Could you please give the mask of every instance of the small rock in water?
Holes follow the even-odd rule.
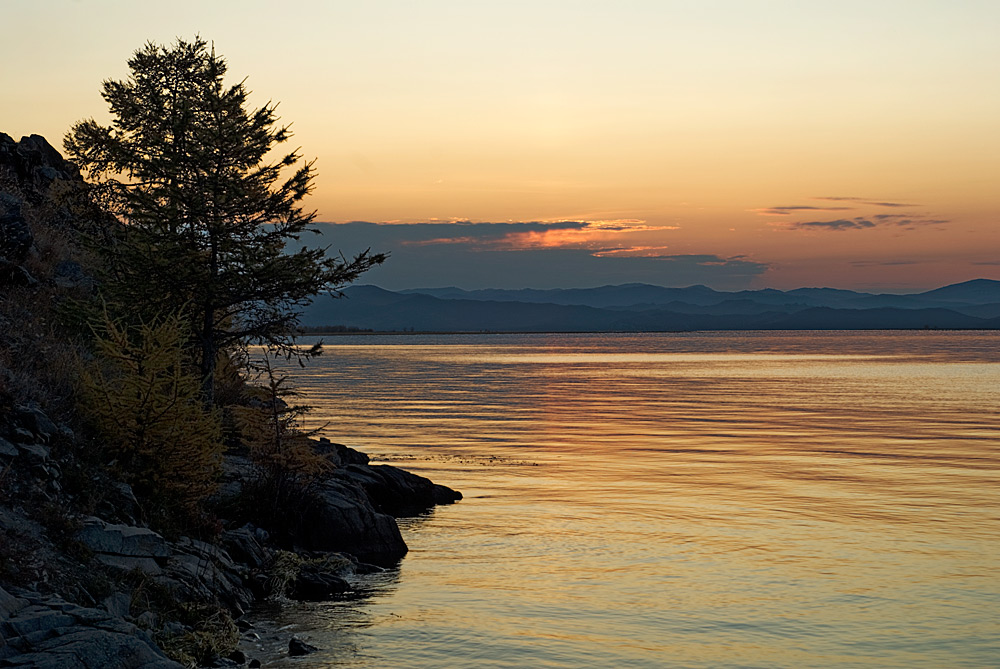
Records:
[[[292,656],[300,656],[310,654],[319,650],[318,648],[293,637],[289,642],[289,654]]]

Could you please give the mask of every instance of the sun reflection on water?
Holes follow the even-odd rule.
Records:
[[[376,586],[365,600],[304,608],[296,622],[329,652],[318,660],[346,666],[468,667],[567,666],[994,666],[1000,654],[1000,335],[957,333],[740,333],[696,335],[519,335],[463,337],[338,337],[296,379],[329,437],[464,491],[465,501],[401,523],[411,550],[390,582]]]

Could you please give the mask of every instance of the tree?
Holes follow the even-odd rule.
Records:
[[[129,60],[130,76],[122,81],[105,80],[102,91],[113,118],[111,126],[101,126],[92,119],[77,123],[65,137],[65,150],[96,183],[96,187],[122,224],[113,244],[106,245],[114,292],[123,305],[189,312],[205,398],[212,400],[215,366],[221,352],[257,342],[288,353],[293,351],[293,334],[301,308],[320,292],[340,296],[340,289],[386,257],[366,251],[351,259],[329,256],[326,249],[306,248],[286,254],[285,244],[312,229],[315,212],[305,212],[300,204],[311,190],[314,177],[313,162],[303,162],[297,148],[269,160],[271,150],[291,138],[288,126],[279,126],[275,103],[248,110],[244,82],[225,87],[226,62],[199,37],[190,42],[179,39],[171,48],[148,43]]]
[[[129,328],[107,316],[95,329],[97,359],[80,369],[81,401],[94,428],[105,440],[106,448],[116,463],[116,470],[131,484],[149,512],[159,521],[178,516],[190,521],[197,517],[200,502],[213,492],[220,469],[223,448],[220,410],[201,403],[198,377],[188,372],[183,345],[188,328],[182,317],[168,314],[158,322]]]

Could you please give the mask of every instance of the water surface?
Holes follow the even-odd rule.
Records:
[[[307,666],[392,667],[605,667],[1000,666],[1000,337],[996,332],[765,333],[603,335],[351,336],[327,338],[326,354],[295,375],[326,436],[464,491],[466,500],[400,523],[411,551],[397,570],[357,579],[360,599],[290,607],[275,622],[323,647]]]

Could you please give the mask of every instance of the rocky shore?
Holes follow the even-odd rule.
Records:
[[[254,634],[242,618],[258,603],[290,600],[320,601],[350,595],[350,577],[394,565],[408,552],[395,519],[461,499],[458,492],[392,466],[371,464],[365,453],[322,439],[311,441],[311,451],[323,460],[323,475],[311,483],[288,526],[295,529],[278,537],[252,523],[238,501],[256,473],[247,448],[229,447],[222,459],[219,485],[203,511],[205,522],[190,531],[153,531],[135,490],[118,476],[75,413],[73,393],[74,348],[55,325],[63,307],[94,297],[94,281],[85,268],[76,220],[64,196],[82,181],[78,170],[37,134],[16,141],[0,132],[0,601],[0,667],[146,669],[189,666],[260,666],[259,661],[236,649],[241,635]],[[298,639],[289,639],[289,655],[309,653],[312,647]]]
[[[0,527],[4,554],[18,554],[22,585],[0,584],[0,667],[162,668],[184,666],[168,658],[162,649],[180,644],[202,651],[191,659],[197,666],[252,666],[253,659],[236,650],[221,657],[216,650],[233,647],[239,634],[249,630],[239,619],[257,603],[271,597],[320,601],[349,594],[348,575],[392,566],[408,552],[394,518],[424,512],[434,506],[461,500],[461,493],[390,465],[371,465],[365,453],[321,439],[315,446],[337,467],[318,487],[299,542],[291,551],[277,548],[266,531],[251,524],[225,528],[213,543],[185,536],[169,539],[139,523],[134,496],[125,483],[105,481],[112,491],[98,515],[76,517],[67,506],[58,506],[66,516],[47,522],[58,527],[62,536],[37,520],[29,504],[72,504],[73,499],[60,499],[62,470],[72,455],[61,452],[73,434],[37,408],[17,407],[0,434],[0,467],[4,477],[4,500],[0,507]],[[250,464],[239,455],[228,455],[219,499],[238,494]],[[200,605],[206,611],[225,610],[231,617],[214,629],[206,628],[197,611]],[[290,653],[308,652],[308,645],[290,638]],[[192,611],[186,621],[172,609],[178,601]]]

